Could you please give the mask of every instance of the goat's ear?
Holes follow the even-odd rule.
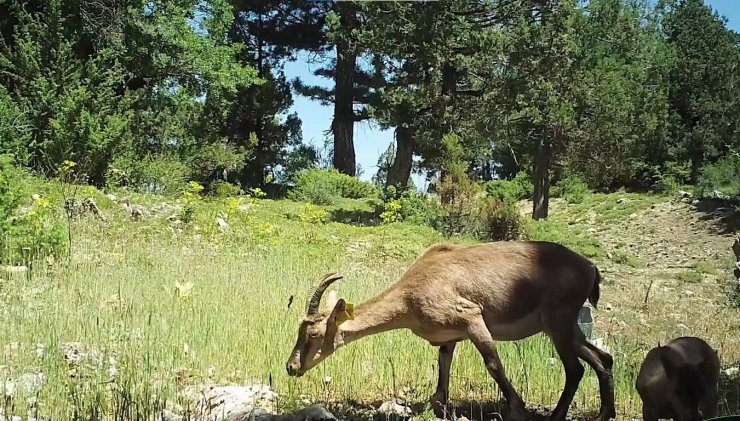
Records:
[[[343,299],[339,299],[335,305],[330,316],[330,320],[337,326],[341,325],[345,321],[354,319],[354,304],[348,303]]]

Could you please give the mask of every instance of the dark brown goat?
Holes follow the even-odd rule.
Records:
[[[707,417],[715,417],[717,413],[718,387],[720,364],[716,352],[702,339],[695,337],[680,337],[663,346],[655,347],[648,352],[638,374],[635,385],[643,403],[643,421],[656,421],[660,419],[672,419],[676,421],[697,421]]]

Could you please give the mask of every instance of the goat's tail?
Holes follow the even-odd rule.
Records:
[[[602,278],[598,269],[594,264],[593,268],[595,273],[594,282],[592,289],[588,298],[588,300],[594,308],[597,308],[597,304],[599,300],[600,296],[600,285]]]

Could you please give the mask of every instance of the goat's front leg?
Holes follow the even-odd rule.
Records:
[[[483,358],[484,363],[489,373],[496,382],[505,398],[509,408],[509,420],[516,421],[524,420],[528,418],[528,413],[521,397],[516,391],[507,376],[498,354],[496,345],[482,318],[470,324],[468,333],[470,338]]]
[[[438,383],[437,388],[430,400],[433,408],[437,410],[443,410],[447,404],[449,399],[449,382],[451,365],[454,352],[456,346],[456,342],[450,342],[439,347],[438,366]]]

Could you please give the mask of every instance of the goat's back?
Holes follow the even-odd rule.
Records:
[[[483,310],[502,315],[503,319],[515,320],[534,311],[546,300],[554,300],[572,302],[574,308],[578,308],[589,296],[596,280],[595,268],[588,259],[559,244],[548,242],[524,241],[502,241],[469,246],[461,246],[446,244],[437,244],[429,248],[407,271],[397,285],[405,289],[408,295],[431,302],[459,297],[480,305]]]

